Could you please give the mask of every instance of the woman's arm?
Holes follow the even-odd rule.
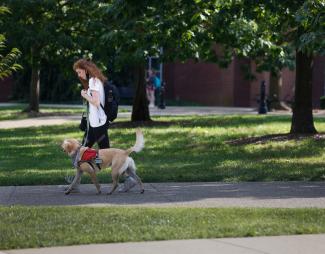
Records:
[[[88,95],[86,90],[82,90],[81,92],[81,96],[86,99],[89,103],[93,104],[95,107],[99,107],[100,106],[100,102],[99,93],[98,91],[91,90],[92,97]]]

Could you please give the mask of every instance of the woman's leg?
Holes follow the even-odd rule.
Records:
[[[108,133],[107,127],[104,125],[96,128],[94,128],[94,133],[99,149],[105,149],[110,147]]]
[[[150,90],[150,102],[149,106],[152,107],[154,107],[155,103],[155,99],[154,90],[152,90],[154,89]]]
[[[86,138],[86,142],[84,143],[84,139],[83,142],[81,143],[86,145],[83,145],[90,148],[94,145],[95,141],[96,143],[95,130],[97,128],[94,128],[90,126],[89,125],[88,136],[85,132],[84,138],[85,140]]]

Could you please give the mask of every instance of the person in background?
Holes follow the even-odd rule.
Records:
[[[154,71],[150,69],[148,72],[148,76],[146,80],[147,83],[146,88],[147,97],[149,102],[149,107],[154,107],[155,105],[155,81],[154,76],[155,78],[155,73]]]
[[[161,81],[156,72],[155,71],[153,78],[154,88],[155,102],[155,106],[159,107],[159,106],[161,103]]]

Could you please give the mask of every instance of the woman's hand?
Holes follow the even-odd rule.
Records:
[[[81,96],[86,99],[88,98],[86,98],[87,94],[87,90],[83,89],[82,91],[81,89]]]
[[[87,90],[81,90],[81,96],[86,99],[89,103],[93,104],[95,107],[99,107],[100,105],[99,92],[97,91],[91,91],[91,95],[90,97],[87,93]]]

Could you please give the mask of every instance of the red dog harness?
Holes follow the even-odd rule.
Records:
[[[93,164],[91,163],[95,163],[100,171],[100,168],[101,170],[100,164],[102,161],[103,160],[99,159],[97,150],[91,148],[87,148],[84,152],[80,160],[79,162],[78,160],[78,166],[80,166],[80,164],[85,162],[88,163],[94,170]]]
[[[97,156],[98,155],[96,150],[94,149],[88,148],[83,154],[81,160],[82,161],[89,161],[94,160]]]

